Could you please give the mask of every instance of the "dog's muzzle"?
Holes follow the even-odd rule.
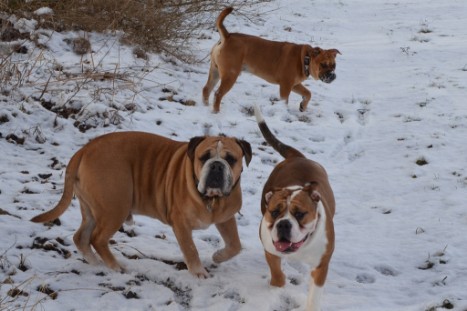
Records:
[[[303,245],[310,235],[311,234],[307,234],[301,241],[297,242],[291,242],[291,238],[292,224],[289,220],[285,219],[279,221],[276,225],[277,235],[278,240],[272,242],[277,251],[286,254],[296,252]]]
[[[281,220],[276,224],[277,236],[279,240],[279,241],[284,240],[289,241],[291,238],[291,234],[292,224],[289,220],[285,219],[284,219],[282,220]]]
[[[204,191],[203,195],[207,197],[221,197],[230,193],[231,179],[230,181],[229,175],[226,171],[228,169],[224,163],[220,161],[214,161],[209,163],[205,180],[204,187]]]
[[[334,81],[336,79],[336,75],[335,72],[331,71],[333,72],[329,72],[324,74],[320,77],[320,80],[326,83],[330,83]]]

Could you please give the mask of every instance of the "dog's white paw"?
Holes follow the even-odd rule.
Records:
[[[125,272],[126,274],[126,268],[118,263],[116,261],[115,263],[109,264],[108,267],[114,271],[120,273],[124,274]]]
[[[95,252],[90,251],[90,252],[83,253],[84,260],[89,264],[93,266],[97,266],[100,263],[98,258],[97,257],[94,253]]]
[[[210,277],[209,273],[208,272],[205,268],[201,266],[202,267],[194,268],[189,268],[189,272],[195,277],[199,279],[206,279]]]

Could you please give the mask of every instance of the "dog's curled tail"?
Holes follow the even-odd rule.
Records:
[[[230,14],[233,10],[233,7],[227,7],[221,12],[216,21],[216,26],[220,35],[221,39],[221,41],[224,41],[229,35],[229,33],[223,24],[223,22],[226,16]]]
[[[82,156],[82,150],[80,150],[71,158],[66,169],[64,187],[63,193],[61,198],[57,205],[52,209],[44,213],[40,214],[36,216],[31,219],[32,222],[46,222],[51,221],[56,219],[65,212],[69,205],[72,199],[74,191],[73,191],[75,180],[76,182],[78,168],[80,164]]]
[[[258,106],[255,103],[254,107],[255,115],[258,125],[263,136],[269,145],[270,145],[286,159],[294,157],[305,157],[303,154],[294,148],[281,142],[281,141],[276,138],[267,125],[264,119]]]

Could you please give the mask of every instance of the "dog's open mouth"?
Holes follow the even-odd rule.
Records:
[[[298,242],[294,243],[290,241],[285,240],[275,241],[277,242],[272,241],[277,251],[283,253],[292,253],[297,251],[305,242],[310,235],[311,234],[307,234],[304,239]]]

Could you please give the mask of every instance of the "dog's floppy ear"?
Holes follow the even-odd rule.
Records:
[[[241,148],[245,157],[246,165],[248,166],[252,158],[252,151],[250,143],[244,140],[236,139],[237,142]]]
[[[204,136],[199,136],[191,138],[188,144],[187,153],[188,156],[193,162],[194,158],[195,151],[196,147],[206,138]]]
[[[342,55],[342,53],[337,49],[330,49],[329,51],[332,53],[335,58],[337,55],[338,54]]]
[[[267,192],[264,196],[264,197],[266,204],[269,204],[269,202],[273,194],[273,191],[271,191]]]
[[[307,182],[302,190],[308,192],[308,193],[313,201],[317,203],[318,202],[321,200],[321,195],[317,190],[318,183],[316,182],[309,182],[308,184]]]
[[[321,48],[317,47],[313,48],[310,48],[308,52],[311,58],[312,57],[317,57],[323,50]]]

